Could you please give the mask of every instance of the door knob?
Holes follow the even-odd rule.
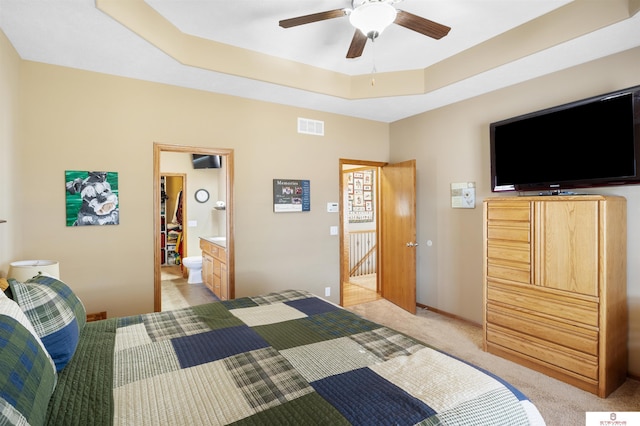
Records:
[[[405,244],[407,245],[405,246],[410,247],[417,247],[419,245],[416,241],[415,243],[413,242],[409,242]]]

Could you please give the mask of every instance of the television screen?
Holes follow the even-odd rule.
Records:
[[[222,165],[222,155],[207,155],[193,154],[193,165],[194,169],[220,168]]]
[[[640,182],[637,175],[637,160],[640,153],[640,87],[637,87],[568,104],[490,124],[492,191],[560,190],[564,189]]]

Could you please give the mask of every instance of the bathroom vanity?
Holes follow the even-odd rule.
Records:
[[[221,300],[228,300],[228,287],[227,258],[226,242],[226,238],[222,237],[200,237],[200,247],[202,251],[203,262],[202,263],[202,276],[204,284]]]

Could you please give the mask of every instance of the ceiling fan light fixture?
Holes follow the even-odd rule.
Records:
[[[386,1],[368,1],[353,9],[349,16],[350,23],[370,39],[373,40],[379,36],[387,27],[395,21],[397,12],[391,4]]]

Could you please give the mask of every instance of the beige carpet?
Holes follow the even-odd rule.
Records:
[[[486,352],[482,351],[482,329],[475,325],[422,309],[414,316],[383,299],[377,301],[349,307],[348,309],[366,318],[405,333],[455,356],[463,359],[500,376],[518,388],[537,406],[548,426],[565,425],[585,425],[585,411],[640,411],[640,382],[629,379],[618,389],[607,398],[603,399],[552,378]]]

